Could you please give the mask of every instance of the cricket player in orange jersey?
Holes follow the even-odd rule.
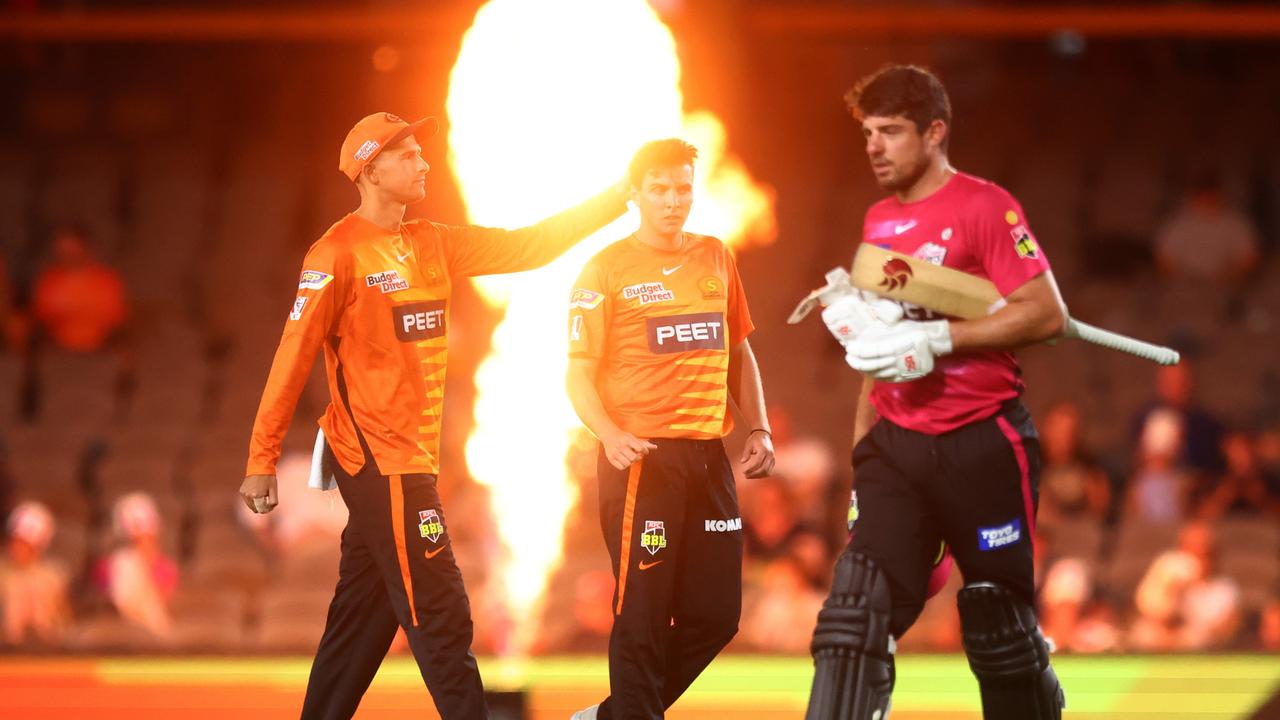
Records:
[[[567,389],[578,415],[600,441],[598,472],[602,529],[617,579],[609,657],[611,695],[601,704],[575,714],[574,718],[660,718],[737,632],[741,603],[742,525],[731,466],[721,442],[734,425],[727,405],[734,403],[750,428],[740,462],[747,477],[763,477],[773,469],[774,457],[759,371],[747,337],[754,328],[732,255],[720,240],[682,231],[693,202],[694,147],[676,138],[648,143],[635,156],[630,166],[631,198],[640,210],[640,227],[632,235],[607,247],[586,264],[570,300],[570,364]]]
[[[399,627],[403,627],[425,682],[443,719],[488,718],[479,672],[471,651],[472,627],[469,604],[453,553],[436,486],[447,349],[448,305],[454,278],[532,269],[548,263],[578,241],[624,213],[627,198],[622,184],[580,205],[530,227],[514,231],[403,220],[408,205],[425,199],[428,168],[418,141],[435,135],[437,124],[431,117],[411,124],[390,113],[374,113],[357,122],[342,145],[339,168],[360,190],[360,207],[337,222],[309,250],[255,421],[241,497],[256,512],[269,512],[278,502],[275,469],[282,441],[317,352],[323,351],[332,401],[319,422],[327,446],[322,451],[351,516],[342,536],[339,578],[312,670],[302,712],[303,719],[351,718]]]

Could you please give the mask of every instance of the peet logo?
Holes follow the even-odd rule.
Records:
[[[740,517],[723,520],[704,520],[704,528],[705,532],[725,532],[740,531],[742,528],[742,521]]]
[[[445,318],[446,300],[433,300],[395,306],[391,308],[397,336],[403,342],[417,341],[441,337],[446,334]]]
[[[699,349],[708,349],[721,350],[725,349],[723,314],[718,312],[709,312],[669,316],[647,319],[647,332],[650,351],[656,354],[667,354]]]
[[[979,549],[983,551],[995,550],[1010,545],[1018,543],[1021,538],[1021,520],[1016,518],[1005,524],[998,526],[978,529],[978,535]]]
[[[409,285],[408,282],[402,279],[397,270],[388,270],[378,273],[371,274],[365,276],[366,287],[372,288],[375,287],[379,288],[382,294],[408,289]]]
[[[641,306],[652,303],[669,301],[674,300],[674,293],[666,289],[662,282],[651,282],[647,283],[641,283],[624,287],[622,291],[623,300],[637,300]]]

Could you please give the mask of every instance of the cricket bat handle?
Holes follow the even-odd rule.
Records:
[[[1064,333],[1064,337],[1071,337],[1129,354],[1163,365],[1177,365],[1181,358],[1178,352],[1170,348],[1149,343],[1117,333],[1109,331],[1069,318]]]

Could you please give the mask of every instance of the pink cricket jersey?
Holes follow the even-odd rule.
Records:
[[[862,241],[989,279],[1004,297],[1050,268],[1030,229],[1020,204],[1006,191],[991,182],[959,172],[934,194],[914,203],[903,203],[891,195],[872,206],[866,214]],[[1019,395],[1023,387],[1020,370],[1012,352],[961,352],[938,359],[934,372],[916,381],[904,383],[877,383],[870,398],[879,415],[907,429],[936,435],[994,415],[1004,401]],[[908,306],[908,318],[922,320],[938,318],[937,314]]]

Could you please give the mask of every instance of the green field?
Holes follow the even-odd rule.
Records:
[[[11,658],[0,659],[0,718],[53,720],[93,715],[94,719],[183,717],[187,720],[228,716],[240,720],[296,716],[309,669],[309,658]],[[1056,657],[1055,664],[1068,693],[1068,718],[1168,718],[1172,720],[1246,718],[1280,689],[1280,656],[1172,656]],[[671,718],[798,718],[805,706],[811,672],[808,658],[729,656],[717,660],[667,716]],[[481,657],[481,669],[491,690],[525,690],[530,719],[566,718],[571,711],[596,702],[608,686],[605,662],[601,657],[557,657],[518,661]],[[907,655],[900,658],[892,718],[980,718],[977,689],[962,655]],[[413,660],[404,656],[388,659],[372,686],[358,718],[434,717]]]

